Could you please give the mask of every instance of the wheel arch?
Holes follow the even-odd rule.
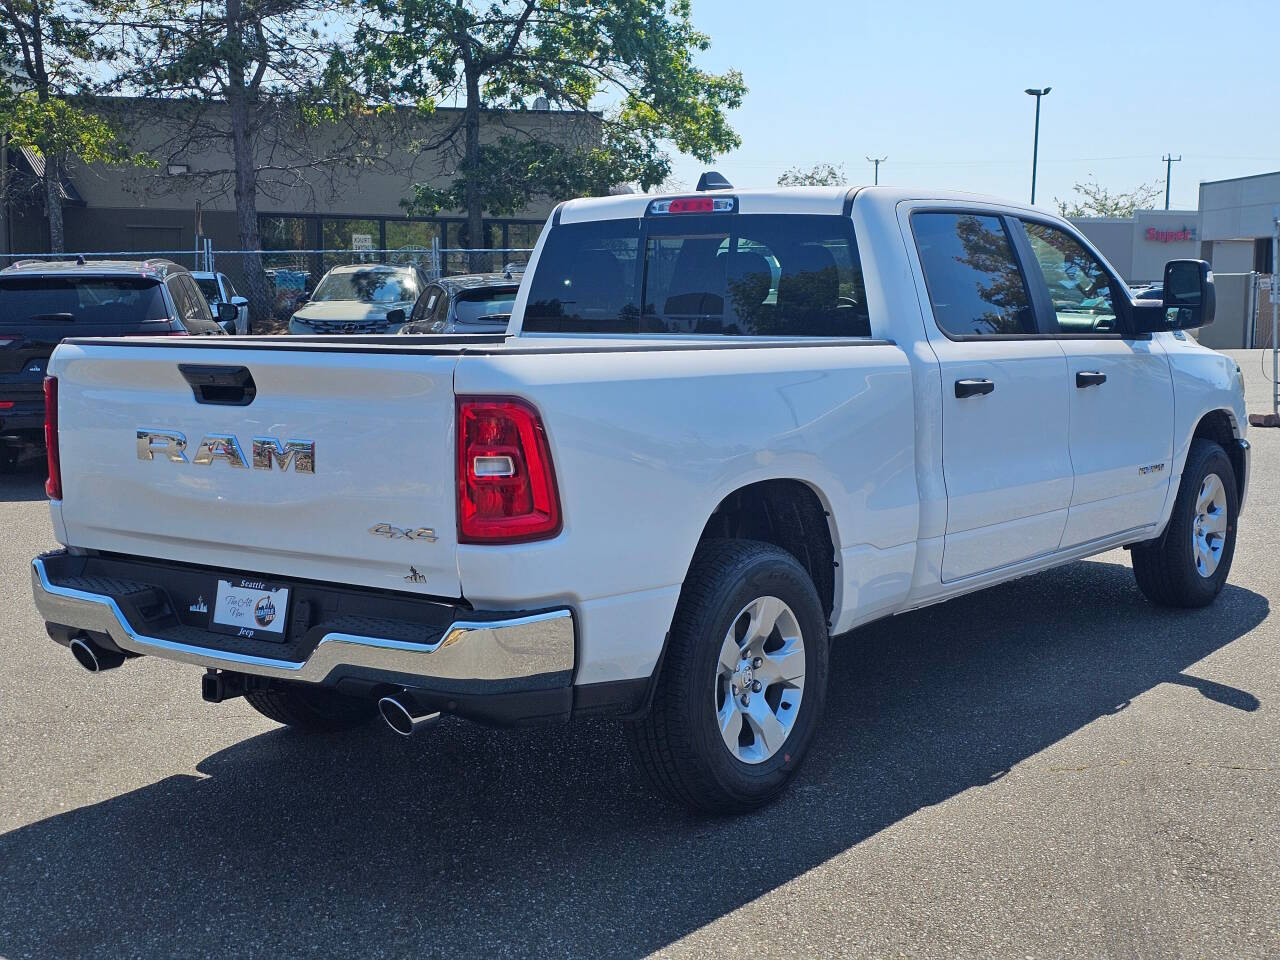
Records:
[[[1223,448],[1232,464],[1236,480],[1238,501],[1243,505],[1248,472],[1245,448],[1240,444],[1241,432],[1233,410],[1222,408],[1206,411],[1197,422],[1190,439],[1206,439],[1217,443]]]
[[[832,618],[838,600],[840,585],[836,575],[838,543],[830,506],[817,488],[808,482],[793,478],[775,478],[755,481],[735,489],[722,498],[704,524],[698,543],[714,538],[757,540],[773,544],[789,553],[806,569],[816,588],[828,621]]]

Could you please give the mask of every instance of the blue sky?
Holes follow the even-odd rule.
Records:
[[[866,155],[889,157],[881,167],[881,182],[971,190],[1024,201],[1029,197],[1034,101],[1023,89],[1050,85],[1053,91],[1043,100],[1037,202],[1047,206],[1091,174],[1109,189],[1128,190],[1143,182],[1164,181],[1163,153],[1185,158],[1173,165],[1172,206],[1195,209],[1199,182],[1280,169],[1280,53],[1280,6],[1271,2],[1077,2],[958,3],[914,2],[843,3],[819,0],[693,0],[693,22],[712,37],[712,48],[701,59],[705,69],[742,69],[750,93],[731,118],[743,147],[713,164],[737,186],[769,186],[789,166],[843,161],[851,183],[872,182]],[[678,156],[673,177],[692,186],[704,164]]]

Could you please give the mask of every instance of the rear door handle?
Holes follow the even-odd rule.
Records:
[[[956,399],[989,394],[996,388],[994,382],[988,379],[961,379],[956,381],[954,386]]]
[[[1075,375],[1075,380],[1077,388],[1085,388],[1091,386],[1101,385],[1106,382],[1107,378],[1104,373],[1097,371],[1077,371]]]

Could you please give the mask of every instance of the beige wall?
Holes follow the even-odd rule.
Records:
[[[1219,240],[1212,243],[1211,263],[1215,274],[1224,273],[1246,273],[1253,270],[1254,262],[1254,244],[1252,240]]]
[[[1200,259],[1200,246],[1197,211],[1178,210],[1166,211],[1137,211],[1133,224],[1133,249],[1131,275],[1126,278],[1129,282],[1154,282],[1163,280],[1165,264],[1173,259]]]
[[[1198,212],[1182,210],[1151,210],[1137,212],[1133,218],[1076,218],[1072,221],[1099,249],[1126,283],[1161,282],[1166,262],[1173,259],[1199,259]],[[1185,234],[1185,238],[1173,239],[1180,234]]]
[[[1202,238],[1207,241],[1271,236],[1276,207],[1280,207],[1280,171],[1271,173],[1220,181],[1204,182],[1200,184],[1200,201]]]

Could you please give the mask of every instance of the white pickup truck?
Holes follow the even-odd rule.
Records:
[[[34,597],[53,637],[93,671],[152,655],[205,667],[203,697],[214,702],[242,695],[262,714],[303,729],[331,729],[382,717],[404,734],[444,711],[496,724],[604,714],[622,718],[639,762],[658,790],[701,809],[746,810],[768,801],[792,777],[810,745],[825,705],[829,638],[864,623],[1117,547],[1130,547],[1138,587],[1155,604],[1208,605],[1227,578],[1250,464],[1239,368],[1183,332],[1213,319],[1213,276],[1199,260],[1169,263],[1162,302],[1139,302],[1073,226],[1039,209],[957,195],[879,188],[702,192],[571,201],[558,206],[537,243],[505,336],[68,340],[52,356],[47,384],[52,525],[66,549],[34,560]]]

